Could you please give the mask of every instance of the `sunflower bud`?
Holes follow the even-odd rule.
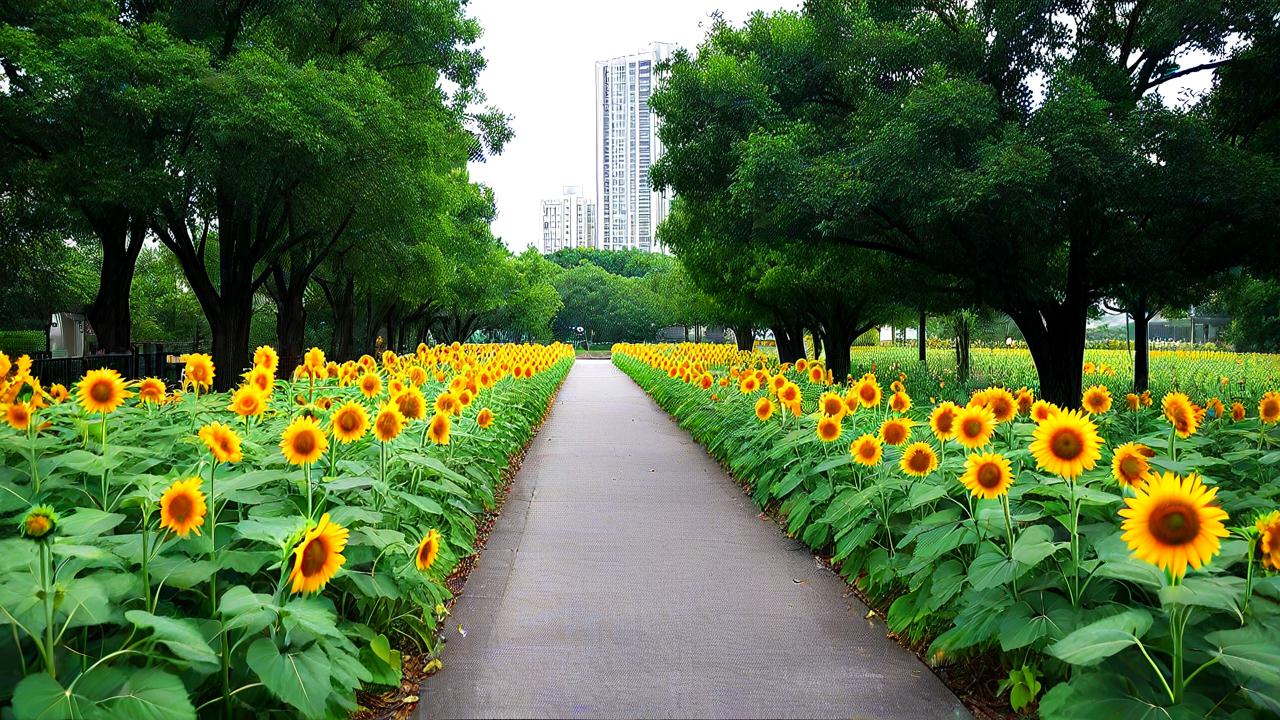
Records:
[[[44,541],[51,539],[57,528],[59,517],[52,507],[48,505],[33,506],[24,516],[19,528],[22,535],[33,540]]]

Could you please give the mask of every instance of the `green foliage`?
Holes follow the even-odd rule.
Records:
[[[673,258],[659,253],[644,252],[637,249],[627,249],[615,251],[608,251],[585,248],[566,248],[545,256],[547,260],[565,269],[572,269],[585,262],[599,267],[612,274],[627,277],[642,277],[671,268],[674,263]]]
[[[662,301],[643,278],[626,277],[610,273],[600,266],[585,261],[577,266],[558,275],[553,281],[564,305],[554,320],[556,337],[574,340],[584,339],[590,342],[609,342],[631,339],[648,339],[655,336],[656,331],[667,324],[661,311]],[[581,336],[577,331],[578,326],[585,329]]]

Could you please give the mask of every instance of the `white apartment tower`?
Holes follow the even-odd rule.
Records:
[[[584,196],[580,186],[564,186],[562,190],[562,198],[542,200],[542,219],[543,229],[542,252],[548,254],[566,248],[596,248],[596,203]]]
[[[656,82],[655,67],[673,53],[675,46],[667,43],[653,43],[648,48],[633,54],[597,62],[595,66],[596,116],[596,197],[600,215],[598,248],[605,250],[636,248],[645,251],[663,251],[655,236],[657,228],[669,211],[671,200],[651,187],[649,168],[663,153],[657,130],[657,118],[649,106],[649,98]]]

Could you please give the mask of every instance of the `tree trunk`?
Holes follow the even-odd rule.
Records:
[[[814,359],[819,359],[823,354],[823,344],[822,335],[818,328],[812,328],[813,348],[813,355]],[[803,332],[800,339],[803,344]]]
[[[355,321],[354,278],[348,277],[334,284],[331,291],[329,285],[324,286],[334,317],[334,323],[332,343],[332,350],[335,358],[343,360],[354,358],[354,333]]]
[[[826,342],[826,364],[832,375],[834,381],[839,383],[847,380],[851,371],[851,358],[850,347],[854,338],[851,328],[847,323],[832,323],[827,325]]]
[[[955,348],[957,367],[957,381],[965,385],[969,382],[971,366],[970,362],[971,324],[968,318],[962,313],[965,311],[959,311],[955,320]]]
[[[276,297],[277,317],[276,321],[278,352],[282,357],[299,358],[303,355],[305,342],[305,307],[303,293],[294,291],[290,288]]]
[[[927,316],[926,312],[922,310],[919,314],[918,335],[917,341],[918,343],[918,360],[921,365],[927,365],[926,342],[926,336]]]
[[[1078,298],[1035,311],[1021,311],[1011,316],[1025,337],[1036,367],[1040,383],[1040,396],[1064,408],[1074,408],[1080,405],[1082,386],[1082,371],[1088,303]]]
[[[93,213],[85,211],[99,239],[103,251],[99,288],[93,301],[86,309],[86,315],[94,331],[99,349],[113,353],[128,352],[131,344],[131,322],[130,293],[138,256],[143,244],[147,225],[144,217],[131,217],[122,209],[107,213]]]
[[[239,380],[241,374],[250,364],[248,347],[252,313],[252,294],[242,297],[229,296],[224,292],[220,311],[209,318],[212,337],[212,356],[215,367],[214,389],[218,391],[229,391]],[[281,366],[280,372],[292,371]]]
[[[734,328],[735,339],[738,351],[750,352],[754,347],[754,329],[749,325],[742,325]]]
[[[1145,296],[1140,295],[1131,309],[1134,326],[1134,393],[1140,394],[1149,388],[1149,319],[1147,303]]]
[[[801,326],[784,323],[779,323],[772,328],[774,333],[780,363],[793,363],[805,355],[803,343],[803,331]]]

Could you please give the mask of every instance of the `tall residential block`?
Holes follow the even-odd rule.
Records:
[[[649,106],[649,98],[657,82],[656,67],[674,52],[675,46],[667,43],[653,43],[647,48],[633,54],[597,62],[595,66],[596,116],[596,194],[599,211],[598,248],[605,250],[634,248],[646,251],[663,251],[655,235],[658,226],[670,211],[670,198],[651,187],[649,168],[663,153],[657,130],[657,118]]]
[[[542,220],[543,228],[542,251],[546,255],[566,248],[597,248],[595,237],[596,233],[596,202],[584,196],[579,186],[564,186],[561,198],[542,200]]]

